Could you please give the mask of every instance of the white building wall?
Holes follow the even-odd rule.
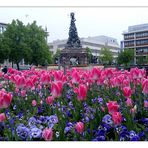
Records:
[[[93,56],[99,56],[99,53],[102,47],[106,47],[110,49],[113,53],[113,57],[117,57],[118,52],[120,48],[119,44],[118,44],[116,39],[109,37],[103,36],[99,36],[97,37],[93,37],[83,38],[79,39],[81,40],[82,48],[86,48],[87,47],[93,50],[92,51]],[[57,49],[60,49],[61,50],[65,48],[65,43],[66,45],[67,40],[55,40],[57,41],[53,41],[52,43],[49,43],[49,46],[53,46],[54,47],[49,49],[53,52],[54,55],[56,53]]]

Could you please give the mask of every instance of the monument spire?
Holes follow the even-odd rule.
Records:
[[[70,13],[71,19],[71,21],[69,31],[69,37],[67,42],[65,48],[69,48],[67,49],[71,48],[69,49],[75,48],[73,49],[82,48],[82,46],[80,40],[78,36],[77,29],[75,23],[76,19],[74,17],[74,13],[72,12]]]

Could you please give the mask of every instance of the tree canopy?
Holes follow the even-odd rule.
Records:
[[[103,47],[100,52],[100,54],[99,58],[102,64],[111,64],[113,60],[113,56],[111,50],[109,48]]]
[[[126,66],[131,63],[133,62],[134,58],[134,49],[125,49],[125,50],[120,52],[117,59],[117,62],[119,65],[124,64]]]
[[[58,63],[59,56],[60,58],[61,50],[58,48],[56,52],[53,56],[54,63],[58,64],[56,63]]]
[[[38,27],[35,21],[33,23],[25,25],[21,21],[17,20],[13,20],[12,23],[7,25],[6,30],[1,36],[2,48],[1,46],[0,49],[0,53],[2,49],[4,54],[3,59],[0,57],[2,60],[5,59],[9,59],[12,63],[16,63],[17,65],[18,70],[19,68],[19,64],[24,58],[25,63],[28,64],[33,64],[37,66],[38,65],[43,65],[48,62],[49,63],[53,62],[52,61],[52,58],[51,53],[49,50],[48,45],[46,41],[46,37],[47,35],[45,31],[39,26]]]
[[[92,53],[92,49],[91,49],[87,47],[86,48],[87,55],[88,59],[88,62],[91,63],[92,57],[93,56]]]

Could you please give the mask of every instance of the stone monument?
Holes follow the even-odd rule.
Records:
[[[75,23],[76,20],[74,16],[74,15],[73,11],[70,15],[71,17],[71,21],[69,31],[69,36],[66,44],[64,49],[62,51],[61,49],[60,59],[61,63],[65,65],[65,64],[68,65],[83,65],[87,64],[87,53],[85,48],[82,48],[82,46],[80,40],[78,36],[77,29]]]

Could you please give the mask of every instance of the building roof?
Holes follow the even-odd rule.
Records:
[[[128,31],[127,31],[122,34],[125,34],[137,32],[148,31],[148,23],[144,24],[140,24],[131,26],[128,27]]]
[[[0,21],[0,25],[3,26],[7,26],[7,24],[5,23],[1,23]]]

